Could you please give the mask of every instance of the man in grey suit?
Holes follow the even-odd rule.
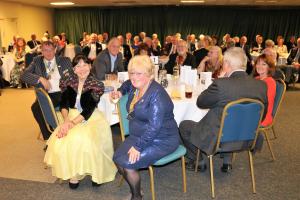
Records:
[[[108,48],[104,50],[98,55],[93,63],[92,71],[97,79],[100,80],[105,80],[105,74],[117,73],[118,72],[124,71],[124,69],[122,55],[119,51],[120,49],[120,41],[116,38],[112,38],[109,42],[107,47]]]
[[[265,105],[265,113],[267,108],[267,88],[264,82],[249,77],[246,72],[247,58],[242,48],[236,47],[232,47],[225,52],[224,56],[222,69],[225,73],[225,77],[214,80],[212,84],[204,91],[200,95],[197,100],[197,106],[202,109],[210,109],[206,116],[198,122],[188,120],[181,122],[179,127],[181,136],[184,144],[187,148],[188,151],[186,156],[189,160],[187,164],[188,169],[194,170],[195,166],[195,155],[198,147],[206,152],[212,153],[217,141],[217,136],[219,131],[221,120],[221,115],[226,104],[232,101],[242,98],[251,98],[259,100]],[[232,169],[231,160],[231,154],[224,154],[223,165],[221,169],[223,172],[227,172]],[[200,157],[199,171],[205,171],[206,167],[204,160]]]
[[[42,42],[42,55],[35,57],[31,64],[25,70],[21,77],[22,81],[30,85],[37,87],[43,87],[48,93],[51,99],[54,107],[58,107],[61,100],[61,92],[59,86],[59,82],[61,78],[65,78],[67,76],[71,73],[73,73],[72,64],[69,58],[65,57],[55,57],[55,46],[53,42],[49,41]],[[48,130],[44,121],[42,112],[39,105],[38,101],[36,100],[31,107],[32,112],[39,126],[43,136],[44,140],[47,140],[51,134]]]

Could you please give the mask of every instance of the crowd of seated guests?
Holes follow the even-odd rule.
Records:
[[[254,97],[264,103],[268,102],[262,126],[268,126],[272,121],[272,113],[276,91],[276,82],[272,76],[276,70],[277,58],[292,48],[287,61],[299,71],[300,61],[300,37],[295,45],[292,38],[285,46],[283,36],[278,36],[277,45],[269,38],[264,43],[262,35],[256,35],[256,40],[252,45],[248,45],[246,36],[238,37],[225,34],[220,45],[216,36],[200,35],[198,41],[193,33],[187,36],[187,40],[183,40],[180,33],[167,36],[164,42],[160,42],[157,33],[153,34],[150,39],[144,31],[132,38],[131,32],[126,33],[125,38],[121,35],[110,38],[107,32],[100,34],[84,32],[79,44],[82,54],[76,55],[73,61],[73,70],[70,58],[63,58],[63,50],[69,42],[65,33],[55,36],[50,40],[48,35],[44,36],[40,45],[33,34],[30,44],[32,51],[38,51],[39,44],[41,55],[37,57],[22,75],[20,66],[24,60],[27,49],[24,38],[16,38],[13,53],[16,63],[13,73],[13,85],[20,83],[20,76],[23,81],[36,87],[40,85],[46,89],[53,102],[55,93],[62,113],[63,123],[51,133],[43,134],[48,144],[44,161],[53,168],[53,174],[57,177],[69,181],[69,187],[76,190],[81,179],[90,173],[93,187],[114,180],[117,169],[127,182],[131,191],[131,199],[142,199],[141,180],[138,170],[149,166],[159,159],[172,152],[178,147],[180,140],[178,128],[174,118],[172,101],[164,88],[154,81],[154,67],[149,56],[164,56],[169,58],[164,66],[169,74],[173,74],[173,67],[187,65],[201,72],[212,72],[212,76],[215,80],[211,86],[198,97],[197,104],[198,108],[210,108],[209,114],[199,122],[183,121],[180,126],[180,133],[188,151],[189,159],[187,169],[195,170],[195,147],[200,148],[208,143],[211,149],[215,144],[215,139],[204,136],[211,135],[211,129],[216,134],[219,128],[219,120],[212,123],[206,121],[220,119],[221,112],[218,107],[214,107],[219,103],[225,105],[218,92],[224,92],[231,101],[239,98]],[[111,93],[109,97],[128,95],[129,99],[126,106],[128,113],[130,136],[117,149],[113,156],[111,131],[106,121],[96,108],[104,89],[103,81],[106,74],[119,72],[128,70],[129,80],[123,83],[119,90]],[[226,172],[232,171],[231,155],[226,154],[221,171]],[[255,149],[261,150],[263,139],[260,134]],[[206,171],[205,160],[200,159],[200,171]],[[89,150],[88,159],[83,159],[84,147]],[[87,167],[82,170],[79,165],[90,163],[93,169]],[[260,54],[254,62],[251,55],[254,52]],[[103,166],[99,168],[93,163],[95,160]],[[233,88],[237,89],[235,94],[227,92]],[[67,152],[68,148],[76,149],[76,152]],[[37,110],[33,109],[33,113],[36,119],[41,117],[36,117]],[[204,132],[199,133],[197,127],[203,128]],[[73,159],[79,154],[81,159]],[[38,122],[42,131],[42,122]],[[90,146],[92,140],[95,146]],[[249,92],[249,85],[253,86]],[[141,98],[143,104],[138,103]],[[214,114],[216,109],[218,117]],[[34,106],[38,107],[37,101]]]
[[[193,68],[198,68],[198,72],[207,71],[213,71],[214,77],[218,77],[222,64],[222,54],[228,49],[235,46],[243,49],[247,57],[247,69],[246,71],[249,75],[254,73],[253,69],[255,58],[267,49],[273,49],[276,53],[276,63],[279,58],[285,57],[290,53],[287,63],[295,69],[290,69],[292,75],[287,74],[287,83],[295,81],[295,77],[299,72],[299,55],[297,55],[298,46],[295,36],[291,36],[286,44],[282,35],[278,35],[276,39],[276,43],[270,39],[265,40],[261,34],[256,35],[254,42],[249,42],[245,35],[240,37],[236,36],[232,37],[228,32],[223,36],[221,41],[218,41],[218,37],[213,35],[211,36],[202,34],[197,38],[195,34],[188,34],[183,41],[181,34],[177,33],[173,35],[167,35],[164,41],[161,42],[157,33],[153,33],[150,38],[146,32],[141,32],[137,35],[127,32],[125,38],[121,35],[116,36],[120,42],[120,47],[119,51],[122,55],[122,62],[124,70],[127,71],[127,67],[130,60],[134,55],[144,54],[145,49],[149,56],[167,56],[169,61],[164,65],[168,72],[172,74],[172,71],[175,64],[182,65],[189,65]],[[81,52],[87,56],[90,60],[94,61],[101,51],[105,50],[110,39],[109,34],[105,32],[99,34],[95,33],[88,34],[84,31],[80,39],[77,53]],[[45,32],[43,38],[39,41],[34,33],[31,35],[31,39],[27,44],[29,50],[24,53],[33,52],[40,55],[40,43],[50,39],[56,44],[56,56],[64,56],[65,48],[69,41],[64,33],[56,35],[51,38],[49,33]],[[14,88],[19,85],[18,80],[18,68],[16,65],[11,84]],[[10,47],[15,52],[18,37],[14,35],[14,41]],[[214,53],[217,52],[218,47],[222,50],[220,55],[214,57]],[[285,73],[286,69],[281,67],[282,71]],[[253,60],[253,55],[255,55]]]

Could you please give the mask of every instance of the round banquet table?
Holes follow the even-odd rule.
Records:
[[[202,91],[204,90],[204,86],[201,85],[199,81],[198,80],[198,84],[193,89],[193,95],[191,99],[189,99],[185,98],[184,88],[184,84],[180,84],[178,88],[180,92],[180,98],[171,98],[173,102],[174,106],[174,110],[173,111],[175,119],[178,125],[184,120],[188,120],[199,121],[206,115],[209,109],[202,109],[198,108],[196,104],[197,98]],[[106,118],[110,125],[113,125],[119,122],[119,119],[117,114],[113,114],[114,106],[114,105],[109,99],[109,94],[105,92],[102,96],[98,105],[98,109],[103,112],[106,117]],[[174,87],[171,83],[170,86],[166,89],[169,94],[171,94],[171,92]]]
[[[12,55],[9,53],[10,54],[2,55],[0,56],[2,61],[3,61],[3,64],[1,69],[2,69],[3,78],[7,81],[9,82],[10,80],[10,76],[11,72],[15,65],[15,62]]]

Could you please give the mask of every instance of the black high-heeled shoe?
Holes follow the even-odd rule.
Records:
[[[93,181],[92,181],[92,186],[95,187],[100,187],[102,185],[97,183]]]
[[[77,189],[79,185],[79,181],[78,183],[73,183],[69,182],[69,188],[75,190],[73,189]]]

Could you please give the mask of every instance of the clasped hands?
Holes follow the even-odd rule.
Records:
[[[73,128],[75,126],[73,122],[69,120],[66,120],[60,127],[56,135],[58,138],[62,138],[66,136],[69,130]]]

